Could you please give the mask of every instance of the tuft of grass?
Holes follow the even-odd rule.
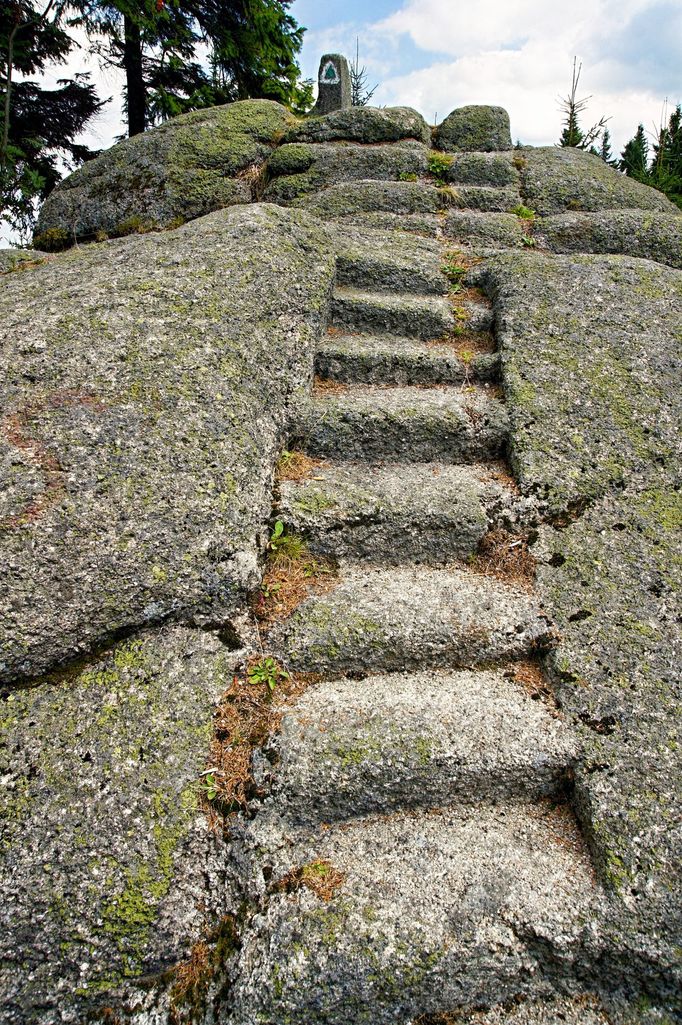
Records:
[[[345,879],[345,874],[339,870],[329,861],[325,859],[317,859],[303,866],[293,869],[278,882],[277,889],[287,892],[294,892],[304,886],[313,892],[324,901],[329,901]]]
[[[454,161],[454,156],[436,150],[429,152],[428,161],[428,172],[435,180],[438,186],[442,186],[446,184],[447,178],[447,173]]]
[[[454,188],[448,185],[441,185],[438,189],[442,204],[444,208],[451,207],[460,207],[462,202],[461,194]]]
[[[515,168],[520,171],[526,168],[528,164],[528,159],[519,154],[515,154],[512,159],[512,163]]]
[[[532,221],[536,216],[536,212],[522,204],[519,204],[513,208],[511,212],[521,219]]]
[[[538,663],[529,661],[521,661],[514,664],[510,672],[512,679],[518,684],[534,699],[551,700],[553,696],[550,686],[541,668]]]
[[[416,182],[418,179],[417,174],[413,172],[401,172],[398,176],[398,180],[404,182]]]
[[[527,248],[532,248],[536,247],[537,243],[535,239],[531,236],[527,235],[523,235],[521,239],[522,245]]]
[[[323,460],[315,459],[298,450],[284,450],[279,457],[276,469],[276,477],[278,481],[291,481],[298,482],[308,478],[317,470],[327,464]]]
[[[328,589],[334,585],[336,577],[336,569],[330,560],[312,555],[305,541],[296,534],[287,534],[283,524],[278,520],[270,541],[268,559],[261,587],[253,602],[254,613],[265,628],[286,617],[312,593]]]
[[[509,583],[514,583],[528,590],[532,590],[534,584],[536,567],[535,560],[529,550],[528,536],[521,534],[515,534],[503,529],[497,529],[488,532],[481,541],[477,553],[469,561],[470,568],[476,572],[491,576]]]

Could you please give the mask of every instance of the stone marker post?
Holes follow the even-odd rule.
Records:
[[[318,75],[318,96],[316,104],[313,110],[313,115],[323,115],[338,109],[347,109],[351,107],[352,95],[350,73],[347,59],[339,54],[326,54],[321,57]]]

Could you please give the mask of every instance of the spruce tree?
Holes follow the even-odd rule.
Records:
[[[571,89],[568,95],[560,101],[560,106],[565,115],[564,127],[559,142],[560,147],[570,147],[588,150],[593,153],[599,155],[593,145],[604,129],[608,118],[603,117],[587,131],[583,131],[580,125],[580,118],[587,108],[588,103],[591,97],[577,99],[577,92],[582,70],[582,64],[578,65],[574,56]]]
[[[617,164],[612,155],[610,135],[608,128],[604,128],[598,153],[601,159],[607,164],[611,166],[616,166]]]
[[[682,207],[682,109],[679,104],[671,115],[668,123],[660,128],[658,141],[654,148],[654,153],[650,169],[650,181],[653,186],[664,192],[674,202]]]
[[[643,126],[641,122],[634,137],[627,143],[622,152],[618,168],[626,174],[642,182],[648,182],[648,143]]]
[[[31,0],[13,0],[0,6],[0,97],[1,103],[0,144],[0,215],[22,239],[30,237],[38,201],[46,197],[62,175],[64,166],[72,166],[93,155],[90,150],[74,141],[90,119],[101,107],[93,86],[84,74],[61,80],[56,89],[46,89],[26,76],[39,75],[49,66],[66,60],[74,45],[65,28],[67,5],[49,2],[39,5]]]

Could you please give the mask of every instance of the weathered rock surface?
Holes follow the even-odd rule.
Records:
[[[540,562],[538,589],[562,639],[547,661],[562,707],[583,732],[586,753],[576,770],[576,805],[599,872],[617,899],[607,930],[634,989],[644,979],[664,996],[666,1010],[679,1014],[679,907],[682,891],[677,853],[681,771],[678,741],[680,637],[680,529],[682,518],[679,487],[680,341],[682,334],[682,273],[644,260],[602,256],[539,256],[497,256],[488,265],[498,320],[511,424],[511,455],[521,486],[541,496],[557,519],[557,529],[545,525],[536,549]]]
[[[22,269],[22,265],[27,264],[31,264],[37,261],[41,261],[45,259],[44,253],[33,250],[5,249],[0,249],[0,274],[8,273]]]
[[[452,154],[450,161],[439,161],[442,165],[438,175],[446,181],[458,184],[487,185],[496,186],[517,185],[519,181],[519,173],[513,162],[511,153],[480,152]]]
[[[680,269],[682,265],[682,215],[669,213],[645,212],[638,210],[620,210],[592,213],[567,213],[545,218],[537,225],[534,234],[537,241],[558,253],[582,252],[587,253],[613,253],[645,258]]]
[[[409,807],[435,808],[455,803],[541,798],[556,795],[566,783],[568,770],[577,753],[575,741],[561,722],[512,680],[512,673],[473,672],[445,673],[432,671],[322,682],[308,691],[288,710],[279,735],[273,739],[261,761],[260,783],[266,788],[271,777],[269,801],[292,821],[316,824]]]
[[[499,212],[490,213],[454,210],[447,212],[444,229],[447,236],[467,245],[473,245],[478,248],[504,248],[521,247],[528,233],[528,229],[521,219],[511,213]]]
[[[597,156],[572,147],[523,148],[520,162],[521,188],[525,203],[543,217],[571,210],[595,211],[625,209],[636,209],[666,212],[673,215],[679,214],[678,208],[662,193],[615,171]]]
[[[326,861],[341,875],[341,883],[326,903],[304,885],[273,895],[244,938],[237,984],[232,995],[229,1025],[245,1025],[255,1020],[274,1025],[284,1022],[329,1025],[368,1021],[380,1025],[526,994],[550,994],[555,975],[577,969],[596,952],[591,923],[600,903],[578,833],[564,811],[521,803],[503,808],[486,805],[421,814],[407,812],[355,820],[309,833],[290,833],[285,844],[277,850],[277,823],[256,823],[255,842],[266,852],[272,878]]]
[[[420,143],[410,142],[364,146],[353,143],[332,143],[312,144],[299,142],[283,145],[272,155],[267,165],[267,174],[271,179],[264,193],[264,199],[284,203],[309,193],[344,182],[360,181],[368,179],[400,181],[401,176],[425,174],[427,169],[427,148]]]
[[[433,464],[396,464],[337,463],[317,467],[314,480],[281,483],[279,512],[289,527],[306,537],[313,550],[321,554],[391,564],[409,561],[443,563],[473,554],[488,526],[485,504],[492,506],[501,502],[501,488],[492,481],[485,481],[482,468]]]
[[[509,118],[507,111],[498,106],[472,105],[455,109],[434,131],[434,145],[439,149],[447,152],[458,151],[503,151],[512,149]]]
[[[197,936],[215,929],[235,907],[226,885],[225,847],[199,807],[200,775],[206,764],[214,703],[228,685],[235,658],[213,634],[176,627],[137,637],[67,674],[47,679],[43,686],[14,692],[3,701],[0,743],[2,837],[0,899],[0,1008],[6,1025],[84,1021],[84,1011],[102,993],[136,977],[159,973],[186,957]]]
[[[292,615],[274,628],[270,637],[273,649],[292,667],[306,671],[336,674],[342,672],[397,671],[427,667],[440,668],[476,665],[525,656],[549,640],[548,624],[531,596],[518,586],[508,586],[497,580],[455,568],[441,569],[406,566],[390,569],[350,567],[342,567],[341,581],[330,593],[309,597]]]
[[[285,142],[303,142],[316,143],[340,141],[350,141],[368,144],[395,142],[407,139],[414,139],[428,145],[430,141],[431,132],[423,117],[416,111],[407,107],[385,107],[379,108],[365,106],[335,111],[325,116],[308,117],[299,125],[289,130]]]
[[[0,292],[2,335],[2,435],[0,447],[3,480],[0,550],[6,576],[0,626],[0,678],[11,681],[38,674],[107,640],[118,632],[173,617],[213,621],[223,619],[258,578],[258,536],[269,514],[271,471],[294,397],[312,376],[313,343],[325,311],[334,263],[324,233],[303,214],[264,205],[219,212],[175,231],[76,249],[32,270],[6,277]]]
[[[61,249],[77,238],[93,238],[97,233],[124,234],[186,221],[233,204],[249,203],[253,197],[250,176],[244,173],[263,164],[283,135],[295,122],[289,110],[270,100],[246,100],[180,116],[120,143],[84,165],[59,184],[42,207],[36,231],[36,247],[42,249],[40,236],[49,231],[64,232]]]

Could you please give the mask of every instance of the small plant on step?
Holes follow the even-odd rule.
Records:
[[[322,460],[311,458],[299,450],[283,450],[277,463],[276,474],[278,481],[301,481],[309,477],[319,468],[325,465]]]
[[[536,239],[529,235],[523,235],[521,239],[522,245],[527,248],[532,248],[536,247],[537,243]]]
[[[417,174],[413,172],[400,172],[398,176],[398,180],[402,182],[417,182]]]
[[[447,180],[447,173],[454,161],[454,156],[437,151],[430,151],[428,158],[428,170],[439,186],[445,185]]]
[[[270,694],[274,693],[277,687],[281,682],[290,678],[288,672],[281,668],[274,658],[270,657],[264,657],[259,660],[250,664],[247,669],[247,679],[250,684],[261,686],[265,686]]]
[[[325,558],[315,556],[311,553],[305,540],[296,534],[288,533],[283,522],[278,519],[269,542],[267,564],[260,590],[254,600],[254,611],[258,619],[267,626],[285,617],[307,597],[312,590],[319,590],[334,580],[335,572],[333,564]]]
[[[536,212],[522,204],[519,204],[513,208],[511,212],[521,219],[532,221],[536,217]]]

